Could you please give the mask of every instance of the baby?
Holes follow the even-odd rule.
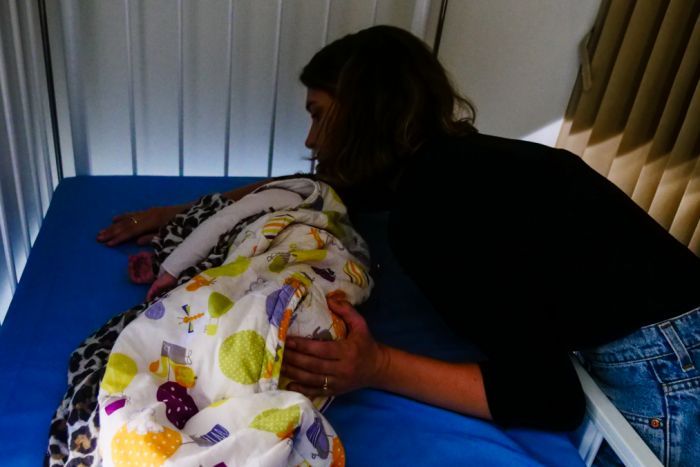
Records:
[[[349,222],[345,206],[329,185],[303,178],[273,181],[208,218],[187,236],[163,262],[147,298],[159,297],[119,333],[107,363],[98,398],[101,425],[98,446],[104,465],[119,465],[151,458],[177,465],[214,465],[224,458],[236,464],[292,465],[329,464],[343,456],[340,441],[320,412],[331,400],[324,392],[310,400],[297,392],[284,390],[290,381],[281,375],[287,335],[333,339],[341,338],[347,334],[344,321],[330,312],[327,301],[328,296],[343,296],[354,305],[367,299],[374,283],[368,273],[368,247]],[[196,280],[175,288],[178,276],[187,275],[191,265],[201,264],[225,238],[224,263],[201,271],[197,277],[207,284],[194,287]]]
[[[142,253],[132,256],[129,261],[129,271],[132,281],[138,283],[146,283],[153,282],[146,296],[147,302],[177,285],[177,279],[184,270],[206,258],[212,246],[216,244],[221,235],[232,229],[240,221],[260,212],[269,211],[287,210],[299,205],[305,199],[301,194],[288,188],[270,187],[263,186],[256,191],[242,198],[237,202],[224,208],[204,221],[169,255],[161,265],[157,278],[154,279],[151,269],[153,255],[149,253]]]

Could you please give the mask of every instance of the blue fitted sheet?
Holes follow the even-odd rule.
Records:
[[[63,180],[57,189],[0,333],[0,373],[3,383],[0,387],[0,464],[15,466],[39,466],[46,447],[49,422],[66,388],[66,371],[68,355],[85,337],[98,328],[110,317],[142,301],[147,287],[130,284],[126,270],[128,255],[143,248],[131,244],[110,249],[94,241],[98,229],[109,224],[114,214],[146,207],[190,201],[206,193],[224,191],[256,180],[251,178],[171,177],[77,177]],[[521,429],[502,430],[490,423],[467,417],[381,391],[363,390],[337,398],[325,414],[344,441],[349,466],[372,465],[583,465],[568,435]],[[386,215],[379,213],[361,215],[356,220],[356,226],[369,242],[375,264],[380,266],[375,272],[376,288],[370,301],[361,307],[375,336],[385,343],[423,354],[450,360],[476,358],[478,352],[454,339],[407,278],[401,274],[389,251],[384,238]]]

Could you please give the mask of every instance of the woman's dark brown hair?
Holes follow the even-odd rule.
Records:
[[[462,135],[476,131],[473,125],[475,111],[471,103],[455,91],[443,67],[433,55],[427,45],[407,31],[391,26],[375,26],[336,40],[319,51],[303,69],[300,78],[305,87],[327,91],[334,99],[334,104],[323,118],[316,150],[312,158],[317,160],[317,174],[338,186],[351,186],[368,182],[382,176],[399,162],[412,155],[430,138],[441,135]]]

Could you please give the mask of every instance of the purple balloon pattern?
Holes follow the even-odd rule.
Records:
[[[164,316],[165,312],[165,308],[161,300],[152,305],[146,310],[145,315],[149,318],[153,320],[159,320]]]

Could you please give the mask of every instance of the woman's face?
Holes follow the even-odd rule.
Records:
[[[309,113],[312,121],[305,143],[306,147],[313,150],[316,149],[322,120],[324,116],[329,110],[333,103],[333,97],[327,92],[322,90],[311,88],[307,89],[306,109]]]

